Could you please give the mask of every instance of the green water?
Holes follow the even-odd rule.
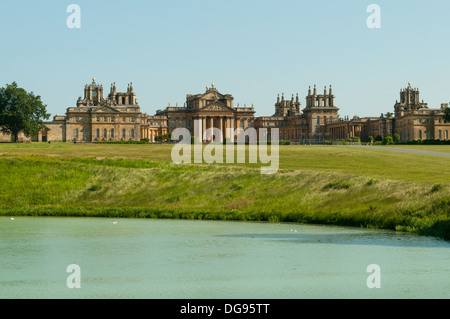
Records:
[[[47,218],[17,217],[13,220],[2,216],[0,223],[0,298],[214,298],[395,298],[450,298],[450,243],[433,237],[421,237],[411,234],[338,227],[283,224],[203,221],[136,219],[119,219],[115,225],[112,219],[82,218]],[[78,264],[81,270],[81,288],[68,289],[66,282],[68,275],[67,266],[71,264]],[[368,289],[366,282],[369,275],[366,271],[369,264],[379,264],[381,288]]]

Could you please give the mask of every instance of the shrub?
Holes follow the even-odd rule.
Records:
[[[443,189],[443,186],[440,184],[436,184],[432,186],[430,193],[434,193],[439,191]]]
[[[101,189],[101,186],[99,185],[92,185],[89,189],[88,187],[88,191],[92,192],[97,191]]]
[[[375,138],[375,141],[378,142],[379,141],[380,142],[384,139],[379,135],[378,134]]]
[[[333,182],[326,184],[323,189],[323,190],[334,189],[347,189],[351,187],[351,185],[347,183],[341,182]]]
[[[395,143],[399,143],[400,139],[400,135],[396,133],[394,134],[393,135],[393,140]]]
[[[142,138],[141,141],[148,143],[150,142],[149,138]]]
[[[383,141],[382,143],[383,145],[387,145],[394,144],[393,138],[389,135],[385,135],[384,139],[383,137]]]

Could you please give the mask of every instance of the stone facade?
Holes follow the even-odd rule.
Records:
[[[397,100],[394,106],[394,114],[389,113],[382,114],[378,117],[370,117],[360,118],[356,116],[352,119],[340,119],[335,123],[326,126],[324,130],[328,138],[333,139],[349,139],[354,137],[358,137],[363,141],[368,141],[368,136],[372,137],[397,134],[400,136],[400,141],[432,139],[439,140],[449,140],[450,123],[444,123],[444,112],[448,105],[447,103],[443,103],[440,108],[429,108],[427,103],[419,100],[419,89],[411,87],[410,82],[406,88],[400,90],[400,101]]]
[[[221,94],[212,83],[211,87],[206,87],[205,93],[193,95],[189,94],[186,97],[186,101],[183,107],[175,106],[168,106],[163,110],[158,110],[155,115],[167,118],[167,130],[170,134],[175,128],[187,128],[190,132],[191,136],[196,136],[198,141],[209,142],[213,139],[211,132],[206,131],[211,128],[217,128],[222,132],[222,136],[218,136],[220,140],[229,139],[235,142],[237,137],[232,134],[230,130],[234,131],[239,127],[245,130],[249,127],[254,127],[254,106],[249,107],[234,106],[234,98],[228,94]],[[193,125],[198,125],[197,129]]]
[[[275,105],[275,113],[271,116],[255,117],[254,105],[235,106],[233,95],[220,93],[213,84],[200,94],[187,94],[184,106],[168,106],[162,110],[158,110],[155,115],[148,115],[141,112],[132,83],[128,85],[126,92],[117,92],[115,83],[111,84],[108,96],[103,96],[103,86],[96,83],[94,78],[91,83],[84,86],[84,97],[79,97],[75,107],[67,108],[65,116],[54,116],[53,120],[45,123],[46,127],[36,137],[30,138],[20,134],[19,141],[34,141],[45,142],[49,141],[80,142],[109,141],[131,141],[147,138],[153,143],[156,136],[171,133],[177,128],[187,128],[199,141],[209,142],[213,139],[208,128],[218,128],[221,132],[220,140],[229,139],[236,142],[240,136],[230,133],[251,128],[267,130],[267,140],[271,139],[272,129],[278,128],[280,139],[300,143],[314,143],[329,140],[350,139],[358,136],[364,142],[370,137],[399,134],[401,141],[424,139],[432,139],[449,140],[450,123],[444,123],[444,112],[449,104],[441,104],[440,108],[430,109],[427,104],[419,100],[419,90],[410,86],[400,91],[400,101],[396,101],[393,113],[382,114],[378,117],[366,117],[340,118],[338,113],[339,109],[336,105],[332,87],[324,87],[323,94],[319,94],[315,84],[313,89],[309,87],[306,99],[306,104],[303,110],[298,94],[290,99],[285,99],[284,94],[278,95]],[[12,136],[0,133],[0,142],[10,142]]]

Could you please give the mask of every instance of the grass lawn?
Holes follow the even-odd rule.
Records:
[[[280,146],[280,170],[274,175],[261,175],[259,168],[265,164],[174,164],[171,160],[172,145],[151,144],[147,145],[42,143],[27,144],[0,144],[0,215],[46,215],[107,216],[244,220],[252,220],[333,224],[403,230],[450,238],[450,171],[449,158],[388,151],[330,146]],[[432,146],[413,146],[425,150],[437,150]]]

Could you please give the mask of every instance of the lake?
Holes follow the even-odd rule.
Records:
[[[107,218],[27,217],[0,217],[0,298],[152,298],[233,299],[370,298],[450,298],[450,242],[432,237],[423,237],[412,234],[344,227],[267,223],[140,219],[111,219]],[[66,282],[71,273],[67,271],[67,265],[75,264],[80,267],[80,288],[69,289]],[[380,266],[380,288],[368,288],[367,279],[372,273],[366,269],[371,263]]]

